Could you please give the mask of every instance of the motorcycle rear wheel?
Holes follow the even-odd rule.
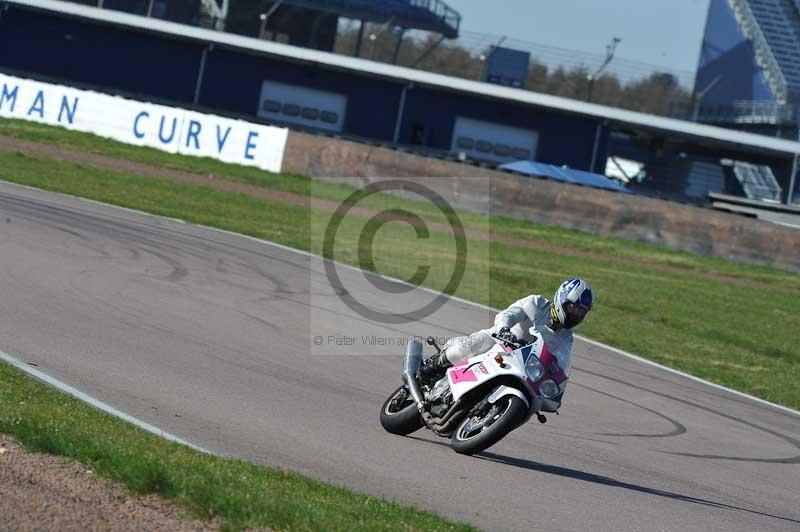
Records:
[[[490,406],[486,412],[470,413],[458,426],[451,436],[451,446],[457,453],[469,455],[478,453],[497,443],[517,426],[526,414],[527,408],[523,401],[518,397],[511,395],[506,395]]]
[[[381,409],[380,418],[381,424],[385,430],[391,433],[401,435],[407,435],[423,427],[424,423],[411,395],[405,386],[401,386],[394,391],[384,403]]]

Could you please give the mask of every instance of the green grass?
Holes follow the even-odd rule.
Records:
[[[159,494],[175,501],[199,518],[220,518],[227,529],[267,527],[277,530],[382,530],[386,531],[407,530],[474,530],[469,526],[450,523],[432,514],[352,492],[289,472],[270,469],[244,461],[207,455],[164,440],[87,406],[81,402],[39,383],[8,365],[0,362],[0,432],[11,434],[30,450],[63,455],[85,463],[102,476],[121,482],[134,492]]]

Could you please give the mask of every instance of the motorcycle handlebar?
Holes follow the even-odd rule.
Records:
[[[500,343],[502,343],[507,346],[516,349],[526,346],[528,343],[521,339],[516,342],[513,342],[503,338],[499,337],[496,333],[491,333],[491,337],[498,341]]]

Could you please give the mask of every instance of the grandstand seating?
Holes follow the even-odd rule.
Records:
[[[769,166],[757,165],[744,162],[736,161],[733,167],[734,175],[741,185],[746,196],[751,199],[778,201],[781,199],[782,190]]]
[[[780,201],[783,192],[770,167],[739,161],[727,161],[723,164],[716,160],[692,160],[678,159],[647,164],[645,168],[648,178],[640,184],[631,183],[633,190],[640,193],[672,199],[683,200],[687,199],[705,204],[710,193],[720,193],[740,195],[755,200]]]
[[[684,190],[684,194],[690,198],[706,201],[708,196],[709,192],[720,192],[725,190],[725,169],[716,162],[696,161],[690,161],[686,175],[686,184]]]
[[[725,167],[721,166],[717,160],[694,160],[680,158],[676,159],[650,162],[645,166],[646,179],[639,183],[633,182],[629,185],[632,190],[638,193],[681,201],[690,201],[700,203],[705,203],[710,192],[722,193],[727,191]]]
[[[749,0],[750,7],[753,15],[761,28],[765,38],[781,70],[790,90],[794,92],[800,90],[800,56],[798,52],[800,48],[800,9],[797,0]]]

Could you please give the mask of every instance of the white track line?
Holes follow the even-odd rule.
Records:
[[[92,406],[97,409],[130,423],[146,431],[168,440],[207,454],[214,454],[207,450],[188,442],[161,429],[123,412],[91,396],[72,387],[67,384],[40,371],[4,352],[0,351],[0,359],[19,369],[38,380],[43,382]]]
[[[608,345],[584,337],[579,335],[575,335],[578,339],[625,357],[691,380],[773,408],[786,413],[800,417],[800,411],[764,400],[759,398],[706,380],[657,363]],[[160,216],[137,210],[61,193],[53,193],[88,203],[122,210],[154,218],[165,219],[199,227],[229,235],[254,241],[297,254],[323,260],[320,256],[308,252],[255,237],[213,227],[196,224],[179,219]],[[500,311],[488,306],[463,299],[456,296],[450,296],[452,300],[496,313]],[[393,282],[405,284],[437,295],[441,292],[425,287],[418,287],[403,280],[396,279],[379,274],[375,274]],[[3,183],[24,188],[38,192],[43,192],[42,189],[3,181]],[[360,268],[334,261],[337,266],[361,272]],[[147,424],[136,419],[140,423]]]

